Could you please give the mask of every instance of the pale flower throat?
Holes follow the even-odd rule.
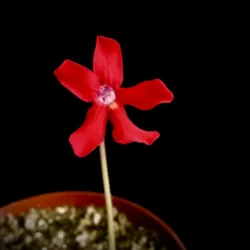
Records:
[[[114,109],[118,107],[117,103],[115,102],[116,98],[115,92],[112,87],[111,87],[108,85],[105,85],[101,86],[98,92],[98,101],[102,104],[108,106],[112,109]]]

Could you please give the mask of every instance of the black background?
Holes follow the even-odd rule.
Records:
[[[50,11],[51,13],[35,11],[16,19],[11,33],[11,42],[6,49],[9,57],[5,62],[8,79],[7,91],[2,92],[6,100],[3,113],[3,124],[6,128],[2,136],[2,156],[0,201],[1,205],[23,198],[44,193],[68,190],[85,190],[103,192],[98,149],[82,160],[74,156],[67,138],[83,121],[89,105],[78,99],[61,85],[53,75],[53,71],[67,58],[79,63],[91,69],[93,53],[97,34],[116,39],[122,47],[124,71],[124,87],[132,86],[142,81],[156,78],[160,78],[176,96],[171,104],[163,104],[150,111],[141,111],[131,107],[126,107],[129,118],[139,127],[146,130],[158,130],[162,136],[151,146],[137,144],[121,145],[114,142],[111,134],[112,128],[110,124],[107,129],[106,144],[112,193],[135,202],[151,210],[167,222],[176,232],[188,247],[192,245],[192,241],[198,230],[195,223],[201,206],[199,202],[201,189],[204,173],[197,165],[197,154],[200,157],[196,137],[202,137],[204,131],[194,131],[198,126],[193,119],[193,91],[196,80],[205,81],[200,75],[201,61],[198,59],[208,52],[208,48],[203,47],[202,43],[206,37],[197,25],[197,20],[187,13],[184,6],[176,8],[174,12],[166,9],[160,12],[160,5],[155,11],[143,12],[133,20],[130,12],[124,10],[125,15],[91,14],[85,8],[82,14],[75,9],[71,12]],[[87,19],[84,15],[91,15]]]

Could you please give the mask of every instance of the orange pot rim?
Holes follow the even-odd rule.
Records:
[[[178,236],[173,230],[170,226],[169,226],[161,219],[156,215],[144,207],[133,202],[117,196],[112,196],[112,200],[114,201],[118,201],[119,203],[128,205],[136,209],[142,213],[152,218],[159,224],[170,234],[179,246],[181,249],[186,250],[185,246],[184,245]],[[64,194],[71,195],[69,194],[89,195],[104,198],[104,194],[103,193],[87,191],[64,191],[60,192],[57,192],[41,194],[39,195],[33,196],[16,201],[8,204],[0,208],[0,213],[1,215],[1,211],[8,210],[13,207],[19,206],[18,205],[22,202],[27,202],[34,199],[40,199],[44,197],[54,196],[60,194]]]

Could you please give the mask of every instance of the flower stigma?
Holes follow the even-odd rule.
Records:
[[[106,106],[108,106],[112,109],[117,108],[117,103],[115,101],[116,97],[115,92],[112,87],[111,87],[108,85],[104,85],[102,86],[101,86],[97,94],[98,96],[98,101],[102,104]]]

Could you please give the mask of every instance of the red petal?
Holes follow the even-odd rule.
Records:
[[[116,94],[118,102],[119,102],[123,105],[131,105],[139,109],[144,110],[149,110],[162,103],[170,103],[173,99],[173,94],[165,85],[160,79],[156,79],[149,81],[145,81],[132,87],[128,88],[121,88],[117,89]]]
[[[93,70],[95,74],[99,76],[100,79],[102,84],[106,84],[111,86],[115,89],[120,86],[123,80],[123,70],[122,55],[120,46],[118,42],[110,38],[105,37],[101,36],[97,36],[96,45],[94,53],[93,64]]]
[[[91,71],[83,66],[67,59],[54,71],[54,73],[59,82],[66,88],[82,100],[86,102],[90,102],[94,100],[95,96],[95,92],[98,91],[100,85],[98,77]]]
[[[79,157],[84,157],[94,150],[97,146],[99,146],[104,139],[106,128],[106,124],[108,119],[108,115],[107,108],[103,106],[99,106],[95,102],[88,111],[86,117],[85,121],[80,128],[79,128],[71,135],[69,140],[73,148],[75,154]]]
[[[154,131],[146,131],[142,130],[133,124],[128,117],[124,108],[120,106],[118,108],[111,110],[110,115],[110,119],[112,123],[114,128],[113,131],[113,137],[116,142],[123,144],[127,144],[133,142],[146,143],[144,144],[151,145],[160,135],[158,132]]]

